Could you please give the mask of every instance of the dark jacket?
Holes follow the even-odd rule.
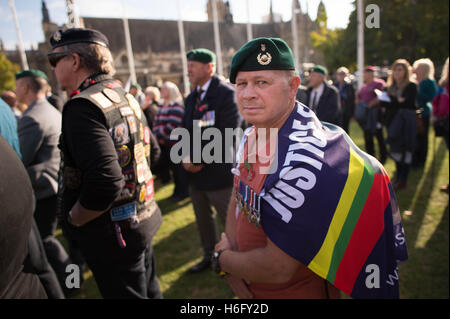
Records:
[[[240,119],[234,89],[230,86],[219,80],[218,76],[213,76],[208,89],[203,99],[200,103],[201,107],[195,111],[195,107],[198,93],[195,89],[185,100],[185,112],[183,120],[183,127],[189,131],[190,139],[190,150],[191,162],[196,163],[196,157],[200,158],[205,145],[211,143],[211,141],[200,141],[196,140],[195,143],[200,146],[200,154],[194,150],[194,120],[210,119],[200,126],[195,128],[197,132],[200,131],[202,135],[204,130],[211,127],[219,129],[221,133],[222,155],[221,163],[205,163],[203,157],[200,162],[205,165],[201,171],[194,174],[188,173],[189,182],[199,190],[216,190],[232,186],[233,178],[231,173],[232,163],[229,162],[232,157],[231,149],[225,149],[225,129],[230,128],[234,129],[239,127]],[[213,115],[213,120],[208,116],[208,112]]]
[[[0,187],[0,299],[43,298],[47,297],[37,275],[23,272],[23,263],[28,252],[28,240],[33,219],[34,201],[32,186],[27,173],[22,163],[17,155],[4,138],[0,136],[0,177],[3,183],[7,184],[7,187]]]
[[[325,86],[322,94],[317,104],[316,110],[316,114],[320,121],[325,121],[337,125],[341,125],[341,108],[340,104],[339,91],[335,87],[330,85],[324,81]],[[309,104],[311,93],[313,89],[310,87],[306,92],[306,98],[307,106],[311,107]]]

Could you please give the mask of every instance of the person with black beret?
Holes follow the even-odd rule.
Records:
[[[64,232],[75,242],[93,273],[101,294],[105,298],[162,298],[156,274],[152,244],[152,239],[162,223],[161,213],[154,197],[153,179],[150,166],[159,152],[145,118],[137,101],[112,78],[115,72],[107,38],[97,30],[75,28],[56,32],[50,40],[52,50],[48,57],[60,86],[70,97],[63,108],[60,146],[62,159],[59,188],[61,218]]]
[[[208,269],[213,250],[218,238],[216,220],[212,207],[216,209],[221,222],[225,223],[227,205],[232,189],[232,175],[230,171],[232,167],[232,163],[226,163],[226,158],[232,158],[232,154],[226,154],[232,150],[225,149],[225,128],[236,129],[239,125],[240,119],[235,96],[234,89],[219,78],[215,73],[216,55],[208,49],[200,48],[187,52],[189,82],[193,90],[187,97],[185,101],[185,112],[182,126],[188,130],[191,138],[191,154],[183,160],[183,166],[187,172],[190,186],[190,191],[203,250],[203,258],[200,262],[189,269],[190,274]],[[217,128],[221,133],[221,140],[215,141],[223,146],[221,161],[208,163],[202,159],[197,160],[195,155],[202,155],[204,147],[208,141],[194,141],[194,130],[198,129],[201,133],[210,128]],[[197,142],[201,144],[200,149],[194,152],[193,144]]]

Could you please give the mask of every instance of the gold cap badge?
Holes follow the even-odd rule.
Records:
[[[261,44],[261,51],[264,51],[258,54],[257,59],[258,63],[262,65],[267,65],[271,63],[272,57],[270,53],[268,52],[266,52],[266,46],[265,44]]]

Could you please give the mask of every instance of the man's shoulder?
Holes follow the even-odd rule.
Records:
[[[36,101],[35,105],[24,112],[22,117],[19,121],[26,121],[32,119],[37,122],[42,124],[43,123],[52,123],[55,121],[61,121],[61,115],[59,111],[45,99],[40,99]]]

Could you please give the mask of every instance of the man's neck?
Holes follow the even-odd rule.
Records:
[[[44,93],[37,93],[39,94],[34,94],[30,95],[25,98],[24,102],[28,107],[36,101],[40,99],[46,98]]]
[[[90,72],[89,72],[85,70],[81,70],[75,74],[74,75],[74,79],[73,84],[72,86],[67,88],[68,95],[69,94],[78,89],[83,82],[91,75],[94,73]]]
[[[213,75],[211,73],[211,75],[200,81],[199,82],[197,85],[197,87],[202,87],[211,79]]]

